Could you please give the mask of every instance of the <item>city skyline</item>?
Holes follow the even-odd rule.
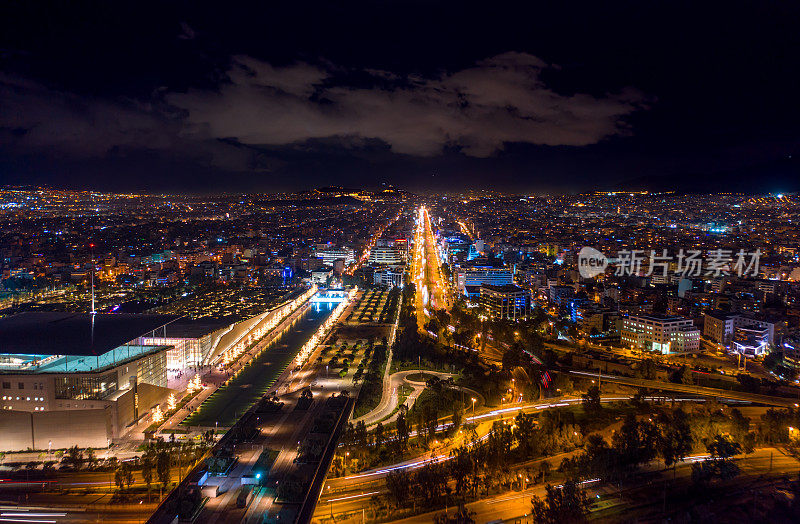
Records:
[[[629,191],[552,195],[509,195],[474,187],[457,196],[417,194],[393,188],[372,191],[335,187],[281,194],[153,195],[0,187],[0,451],[3,461],[2,495],[17,503],[19,522],[36,522],[28,509],[53,522],[172,522],[177,514],[185,520],[316,522],[439,521],[457,511],[457,522],[526,521],[673,519],[706,507],[724,520],[737,515],[780,522],[796,519],[798,506],[782,502],[783,492],[798,493],[800,426],[800,252],[798,248],[800,195]],[[723,496],[734,488],[752,494],[754,485],[761,491],[732,504]]]

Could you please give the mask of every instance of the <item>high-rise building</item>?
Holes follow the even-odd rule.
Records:
[[[734,351],[742,355],[750,357],[757,357],[762,356],[768,351],[769,345],[769,330],[765,328],[752,328],[736,327],[733,334],[732,347]]]
[[[403,285],[404,272],[404,268],[387,268],[376,270],[374,273],[373,280],[375,284],[384,285],[392,287],[397,287]]]
[[[330,248],[320,249],[315,251],[315,256],[323,261],[324,265],[332,267],[337,259],[344,259],[346,265],[352,264],[355,260],[354,250],[351,248],[342,247],[344,248]]]
[[[776,328],[779,328],[778,323],[765,319],[757,318],[746,314],[726,312],[717,310],[709,311],[704,314],[704,336],[714,342],[729,347],[734,337],[736,328],[756,329],[759,330],[764,329],[767,333],[767,344],[774,344]]]
[[[375,246],[370,252],[368,260],[368,263],[372,265],[394,265],[404,263],[404,257],[400,250],[392,246]]]

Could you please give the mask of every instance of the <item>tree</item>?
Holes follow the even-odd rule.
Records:
[[[434,463],[418,469],[413,475],[413,479],[411,483],[412,490],[417,497],[424,499],[426,504],[429,505],[439,500],[446,490],[448,477],[446,473],[445,466],[440,463]]]
[[[730,411],[731,429],[730,433],[733,439],[744,447],[749,443],[750,431],[749,432],[750,424],[750,419],[743,415],[740,410],[734,408]]]
[[[687,372],[688,369],[685,365],[671,372],[669,376],[669,381],[673,383],[682,384],[687,384],[691,383],[691,378]]]
[[[129,490],[134,481],[133,468],[127,463],[123,462],[126,466],[123,477],[124,483],[127,490]]]
[[[692,479],[695,485],[699,487],[705,487],[716,479],[723,480],[727,480],[736,477],[740,471],[739,466],[730,458],[740,453],[742,449],[740,444],[734,441],[730,435],[716,435],[707,447],[711,457],[701,462],[696,463],[692,465]]]
[[[619,468],[621,461],[619,457],[620,453],[615,449],[611,448],[602,436],[597,434],[594,434],[589,436],[585,445],[585,450],[583,454],[575,456],[570,463],[565,464],[565,469],[574,479],[579,476],[584,478],[599,477],[603,479],[612,479],[617,476],[620,472]]]
[[[648,420],[637,421],[635,414],[629,413],[619,431],[613,435],[612,446],[617,453],[623,466],[634,468],[654,458],[656,453],[656,442],[659,435],[654,424]]]
[[[651,380],[656,378],[657,370],[657,366],[654,360],[649,358],[647,358],[640,361],[638,368],[636,370],[636,376],[642,378]]]
[[[433,376],[426,381],[426,388],[432,391],[437,396],[441,395],[444,388],[444,381],[437,377]]]
[[[741,453],[741,445],[733,440],[733,438],[729,435],[716,435],[712,441],[707,445],[707,449],[713,459],[727,460],[736,455]]]
[[[455,493],[459,496],[465,496],[471,487],[471,481],[474,470],[474,461],[469,449],[464,445],[450,452],[451,459],[447,464],[450,475],[455,482]]]
[[[128,466],[123,462],[117,465],[115,472],[114,479],[115,484],[120,491],[124,489],[124,469]]]
[[[364,420],[357,422],[354,429],[355,433],[354,437],[355,441],[362,450],[367,448],[369,445],[369,437]]]
[[[532,414],[525,414],[520,411],[514,420],[514,429],[513,434],[517,444],[517,448],[521,456],[525,458],[532,456],[537,442],[536,436],[538,435],[536,417]]]
[[[119,463],[115,472],[115,483],[119,489],[121,491],[125,489],[129,489],[133,482],[133,475],[132,470],[130,466],[127,462],[119,462]]]
[[[747,392],[756,393],[760,393],[760,387],[761,381],[758,379],[747,374],[740,373],[736,377],[741,389]]]
[[[426,330],[437,335],[438,336],[441,326],[439,322],[436,318],[431,318],[424,326]]]
[[[407,409],[405,405],[401,405],[396,423],[397,433],[397,439],[399,450],[405,449],[410,436],[410,432],[407,421]]]
[[[376,427],[375,432],[375,439],[376,447],[379,448],[383,445],[384,441],[384,429],[383,424],[379,422]]]
[[[657,424],[659,428],[659,436],[657,440],[658,453],[663,459],[666,467],[674,466],[678,461],[682,461],[692,450],[693,440],[691,429],[688,416],[683,410],[677,409],[670,415],[665,413],[657,416]]]
[[[568,524],[585,522],[589,511],[590,503],[585,491],[581,489],[575,481],[569,479],[562,487],[546,486],[546,495],[543,501],[536,495],[531,500],[532,506],[531,513],[534,521],[538,524]]]
[[[462,416],[463,404],[459,401],[454,401],[452,404],[452,430],[454,434],[460,426],[462,422]]]
[[[768,370],[775,371],[783,364],[784,356],[782,352],[773,350],[765,356],[763,364]]]
[[[95,452],[93,448],[86,448],[85,451],[86,462],[87,462],[89,468],[94,468],[98,461]]]
[[[438,412],[437,408],[426,404],[423,409],[422,416],[423,423],[426,435],[426,444],[430,439],[435,438],[436,433],[436,429],[438,425]]]
[[[66,454],[62,460],[73,467],[73,468],[78,469],[82,466],[84,460],[83,457],[83,451],[76,445],[69,448],[68,449]]]
[[[209,429],[202,434],[201,441],[206,448],[210,448],[213,444],[215,440],[214,430]]]
[[[582,395],[582,405],[585,413],[590,416],[595,417],[600,414],[602,410],[600,392],[599,387],[596,385],[589,387],[586,394]]]
[[[149,445],[142,457],[141,463],[142,467],[142,476],[147,488],[148,494],[149,494],[153,478],[153,469],[155,464],[154,455],[154,450],[152,446]]]
[[[386,485],[390,495],[394,502],[396,507],[401,507],[408,502],[410,496],[411,480],[411,475],[406,469],[401,469],[390,472],[385,478]]]
[[[796,427],[800,426],[800,417],[798,417],[798,413],[793,410],[781,410],[770,408],[761,417],[761,422],[759,425],[759,432],[763,440],[770,444],[787,442],[789,438],[787,426],[791,426]]]
[[[511,371],[522,363],[524,354],[523,348],[519,342],[515,342],[510,348],[503,353],[502,358],[502,366],[503,370],[509,372]]]
[[[539,471],[541,475],[542,479],[542,482],[545,482],[548,474],[549,474],[552,469],[552,467],[549,461],[545,460],[544,459],[539,466]]]
[[[434,524],[475,524],[474,516],[476,515],[476,511],[471,511],[466,508],[464,504],[459,504],[458,508],[455,513],[447,514],[446,513],[438,514],[434,517]]]
[[[166,449],[159,449],[156,459],[156,474],[164,489],[166,489],[170,481],[170,456]]]

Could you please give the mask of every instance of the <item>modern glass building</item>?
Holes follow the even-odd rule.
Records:
[[[52,312],[28,312],[0,319],[0,431],[3,436],[1,450],[80,445],[104,446],[138,421],[156,404],[162,402],[171,391],[167,387],[167,353],[172,346],[148,342],[164,338],[166,326],[179,317],[169,315],[91,314]]]
[[[526,290],[512,284],[501,285],[484,284],[480,286],[480,302],[486,309],[490,317],[495,318],[501,318],[509,320],[519,320],[527,317],[530,309],[530,293]]]

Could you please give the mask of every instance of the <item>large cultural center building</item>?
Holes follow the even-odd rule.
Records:
[[[54,449],[75,445],[105,448],[113,438],[119,437],[155,405],[164,401],[171,391],[167,386],[167,353],[173,346],[151,343],[165,338],[166,326],[178,317],[167,315],[88,314],[47,312],[27,312],[0,319],[0,438],[3,450]]]

